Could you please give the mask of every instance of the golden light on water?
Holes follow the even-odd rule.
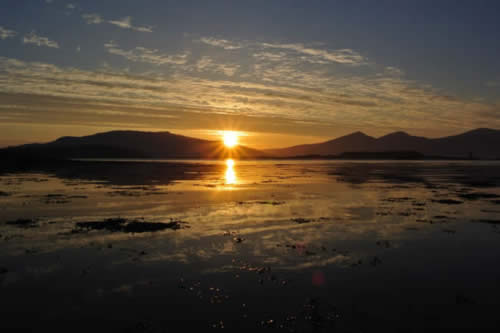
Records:
[[[227,166],[225,174],[225,184],[230,185],[236,184],[237,183],[237,179],[236,174],[234,169],[234,165],[235,163],[233,159],[227,159],[226,162],[226,166]]]
[[[226,147],[231,148],[235,147],[238,143],[238,133],[233,131],[223,131],[222,135],[224,144]]]

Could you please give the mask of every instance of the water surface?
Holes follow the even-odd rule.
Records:
[[[193,161],[87,160],[73,162],[68,165],[31,168],[22,172],[7,170],[0,174],[0,288],[4,326],[28,329],[70,325],[72,331],[105,330],[120,332],[161,332],[181,325],[185,328],[236,328],[250,331],[262,328],[280,328],[286,331],[419,331],[428,328],[484,328],[498,325],[500,286],[500,228],[500,162],[290,161]]]

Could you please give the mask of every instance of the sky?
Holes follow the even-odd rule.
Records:
[[[500,1],[355,0],[335,1],[255,0],[251,1],[87,0],[0,0],[0,147],[31,142],[44,142],[68,135],[78,136],[119,129],[169,132],[207,139],[217,139],[221,130],[235,130],[242,134],[241,143],[257,148],[273,148],[328,140],[357,131],[377,137],[395,131],[430,137],[453,135],[479,127],[500,128]]]

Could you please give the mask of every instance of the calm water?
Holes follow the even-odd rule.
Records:
[[[236,328],[242,331],[254,331],[260,328],[278,328],[294,332],[312,332],[421,331],[427,328],[485,328],[499,325],[500,264],[500,162],[464,162],[234,161],[112,161],[96,160],[75,162],[68,166],[38,168],[22,172],[6,171],[0,174],[0,263],[1,327],[33,329],[60,328],[72,331],[105,330],[115,332],[162,332],[174,328]]]

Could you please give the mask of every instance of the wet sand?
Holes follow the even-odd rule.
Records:
[[[0,327],[13,329],[130,332],[163,332],[179,329],[229,328],[248,332],[268,327],[293,332],[312,332],[419,331],[431,329],[481,329],[499,326],[500,265],[500,162],[441,162],[237,161],[233,167],[223,162],[130,162],[89,161],[67,165],[3,171],[0,175],[0,291],[2,302]]]

